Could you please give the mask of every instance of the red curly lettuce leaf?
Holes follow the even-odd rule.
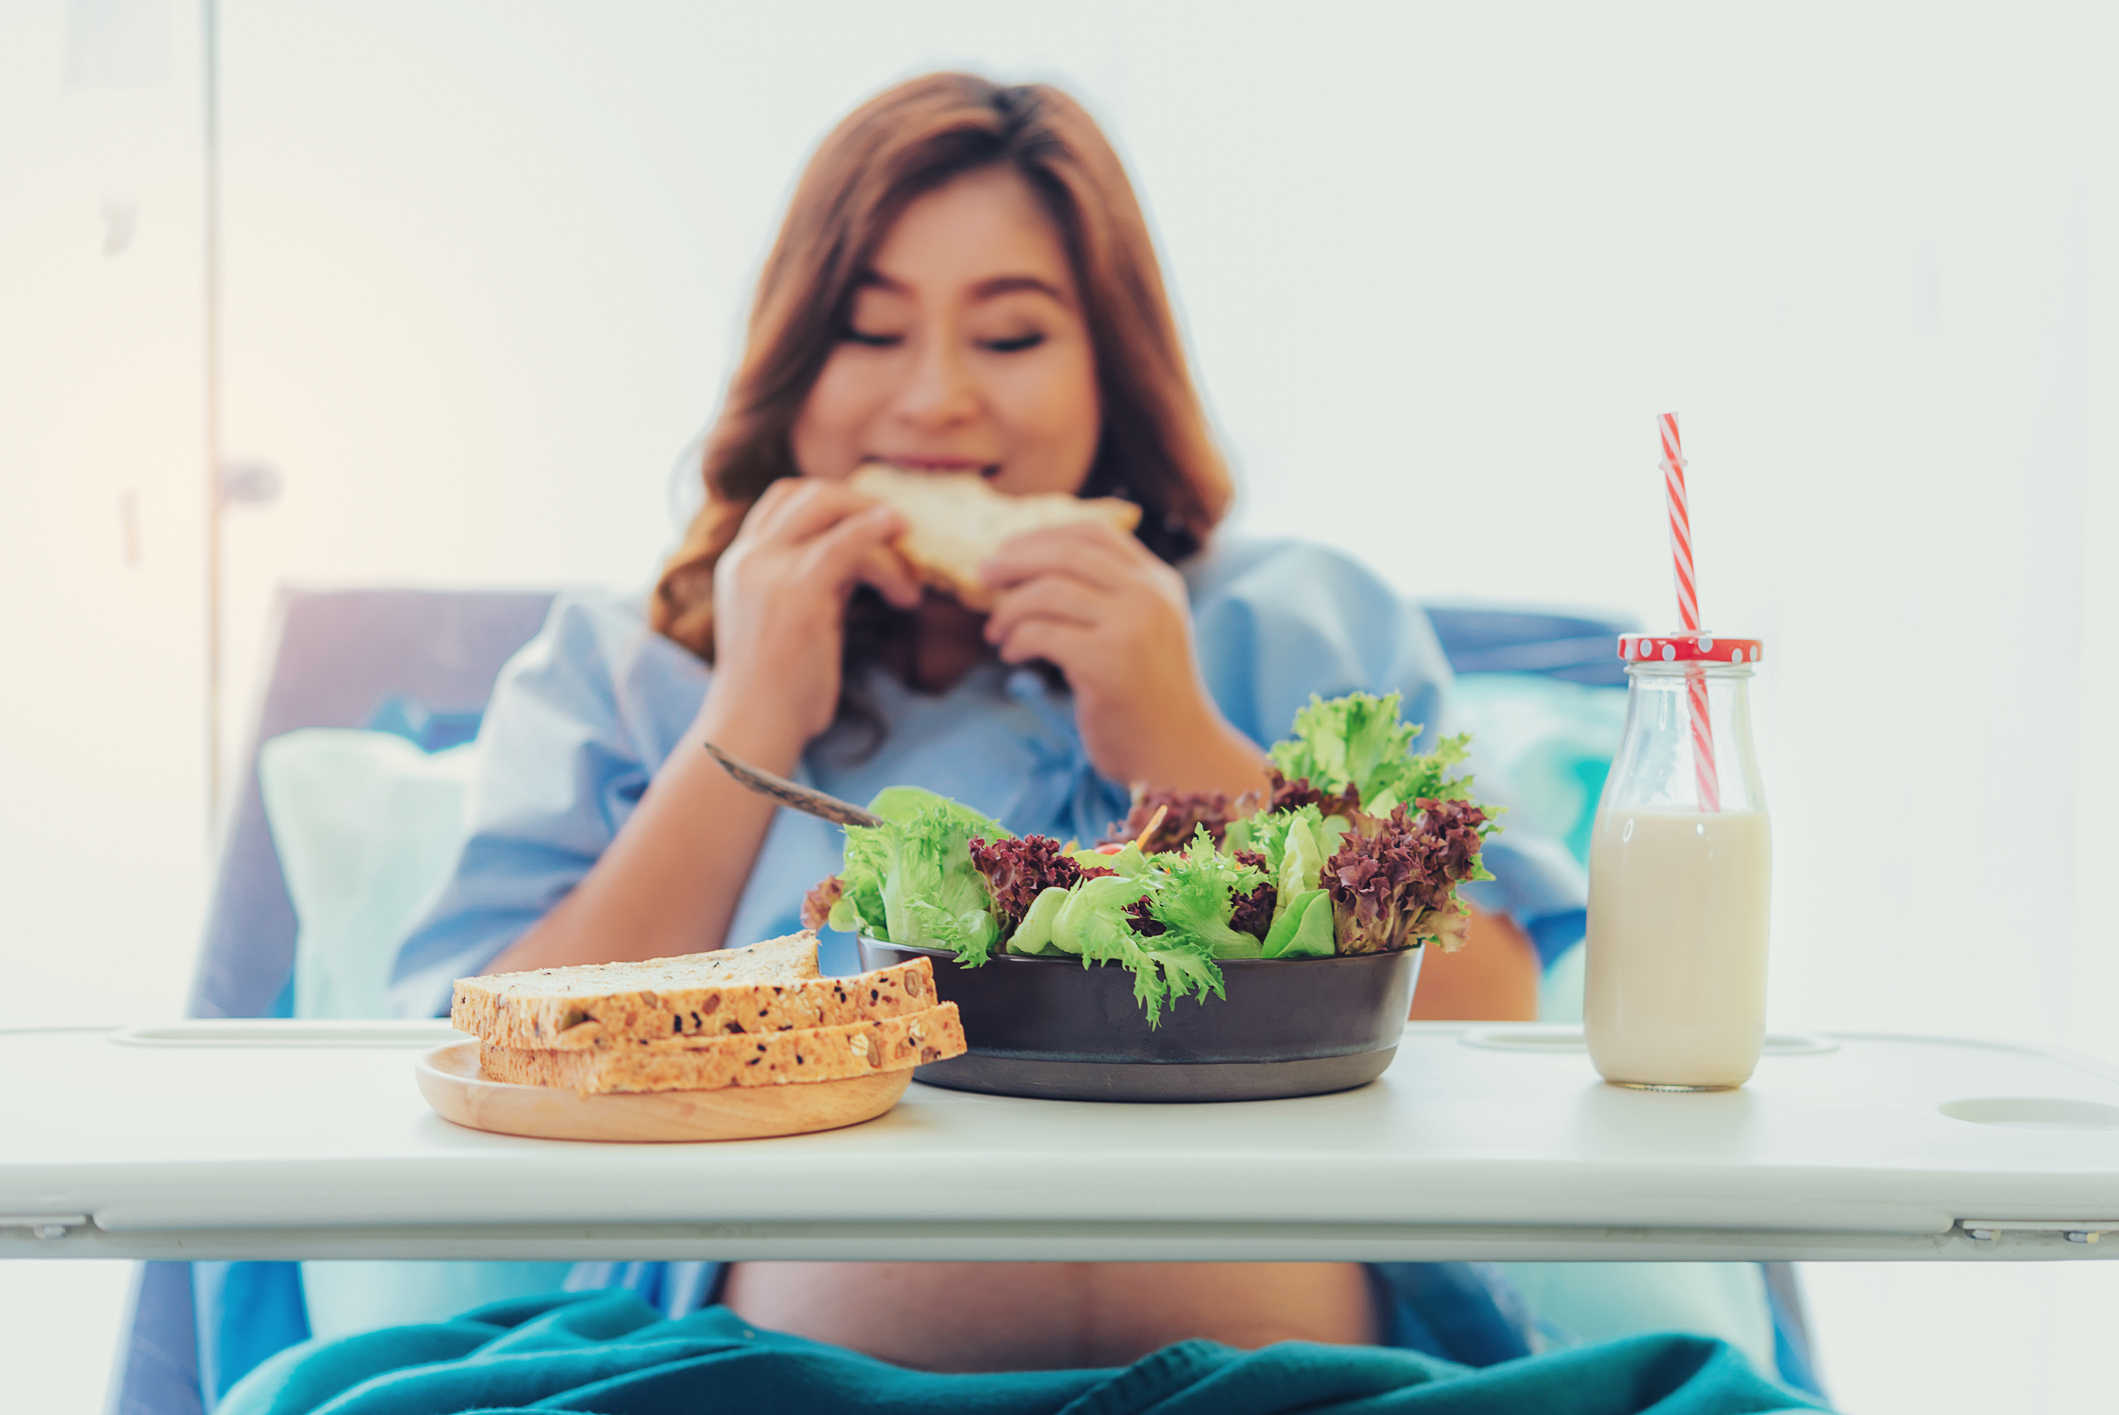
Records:
[[[1256,937],[1262,942],[1269,932],[1274,918],[1278,892],[1271,880],[1269,862],[1263,854],[1255,850],[1239,849],[1231,856],[1237,864],[1259,872],[1265,879],[1249,891],[1233,894],[1229,927],[1236,932]]]
[[[1015,932],[1040,893],[1047,888],[1070,888],[1084,878],[1084,869],[1065,853],[1059,840],[1036,835],[988,841],[982,837],[972,837],[968,846],[972,864],[986,881],[1004,937]]]
[[[1185,850],[1200,828],[1205,828],[1214,844],[1221,847],[1228,824],[1250,815],[1269,804],[1266,794],[1254,791],[1232,797],[1221,792],[1187,792],[1136,786],[1127,818],[1111,824],[1102,845],[1141,840],[1143,850],[1150,855]]]
[[[1400,805],[1385,817],[1356,814],[1353,830],[1325,864],[1322,878],[1333,903],[1336,951],[1345,955],[1406,949],[1432,938],[1448,950],[1461,945],[1464,928],[1455,888],[1465,881],[1489,877],[1479,859],[1483,836],[1494,828],[1483,809],[1467,801],[1420,798],[1417,812]]]
[[[1270,770],[1271,789],[1269,810],[1276,812],[1297,809],[1305,805],[1316,806],[1323,817],[1347,816],[1360,807],[1361,797],[1359,787],[1351,784],[1338,791],[1327,791],[1314,786],[1308,776],[1290,780],[1276,767]]]
[[[835,875],[826,878],[806,893],[801,909],[801,920],[803,927],[814,930],[828,927],[832,910],[841,902],[844,893],[842,877]]]
[[[1158,937],[1165,933],[1167,926],[1155,918],[1148,899],[1144,897],[1123,910],[1131,929],[1143,939]]]

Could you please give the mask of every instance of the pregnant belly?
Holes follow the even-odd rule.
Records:
[[[954,1372],[1102,1367],[1127,1364],[1171,1342],[1200,1336],[1245,1349],[1291,1339],[1347,1344],[1378,1341],[1377,1321],[1366,1273],[1355,1264],[1241,1263],[1148,1264],[1050,1263],[741,1263],[732,1268],[722,1297],[728,1306],[755,1325],[843,1345],[910,1368]]]

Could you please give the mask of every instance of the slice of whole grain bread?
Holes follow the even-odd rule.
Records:
[[[846,485],[894,508],[908,525],[895,544],[923,581],[954,595],[970,609],[991,611],[996,593],[979,578],[979,566],[1007,540],[1024,532],[1079,522],[1106,521],[1129,533],[1138,525],[1142,509],[1137,504],[1116,498],[1082,498],[1060,493],[1009,495],[998,491],[978,473],[921,472],[872,461],[854,470]]]
[[[853,977],[818,977],[815,933],[805,932],[743,948],[641,962],[558,968],[457,980],[451,1014],[452,1025],[498,1047],[589,1051],[644,1041],[692,1043],[732,1035],[775,1032],[898,1016],[934,1006],[932,968],[926,959]]]
[[[487,1080],[571,1089],[583,1094],[712,1089],[816,1082],[903,1069],[963,1054],[967,1050],[956,1005],[943,1003],[918,1012],[882,1020],[686,1042],[647,1041],[597,1050],[526,1049],[480,1044],[481,1064]]]

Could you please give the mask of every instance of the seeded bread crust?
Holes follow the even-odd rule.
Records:
[[[847,485],[892,507],[906,520],[907,530],[894,542],[921,580],[949,593],[971,609],[988,613],[996,602],[996,592],[979,578],[979,568],[1007,539],[1029,531],[1079,522],[1106,521],[1129,533],[1138,526],[1142,509],[1135,503],[1111,497],[1082,498],[1060,493],[1014,496],[997,491],[978,473],[921,472],[881,463],[867,463],[855,470]]]
[[[964,1054],[966,1046],[956,1005],[946,1002],[910,1015],[879,1021],[801,1029],[764,1035],[723,1037],[699,1044],[647,1042],[595,1051],[508,1048],[481,1044],[482,1071],[489,1080],[576,1090],[582,1094],[694,1090],[816,1082],[903,1069]]]
[[[684,992],[618,996],[596,1003],[591,1018],[569,1027],[543,1044],[557,1050],[598,1050],[649,1043],[674,1047],[708,1045],[725,1037],[775,1033],[907,1016],[936,1006],[931,964],[924,958],[864,974],[782,986],[733,986],[701,994]],[[522,1044],[497,1033],[495,1044]]]
[[[931,963],[918,958],[912,962],[851,977],[814,978],[809,981],[686,986],[643,979],[620,991],[626,979],[555,991],[520,991],[508,984],[515,978],[540,979],[536,973],[459,980],[451,1015],[452,1025],[497,1047],[591,1051],[641,1043],[700,1045],[729,1036],[773,1033],[909,1015],[936,1005]]]

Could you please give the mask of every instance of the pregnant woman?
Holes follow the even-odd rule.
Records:
[[[1450,678],[1426,621],[1360,565],[1322,546],[1215,537],[1232,490],[1189,375],[1145,221],[1116,154],[1082,109],[1057,90],[937,74],[887,91],[844,120],[811,159],[759,282],[744,351],[702,455],[705,502],[646,605],[570,597],[502,676],[485,723],[472,831],[448,890],[399,953],[396,994],[408,1012],[444,1013],[455,976],[696,952],[792,931],[804,890],[838,868],[838,831],[746,792],[713,764],[701,742],[857,801],[902,782],[960,799],[1020,832],[1095,839],[1127,811],[1127,782],[1235,794],[1265,783],[1263,749],[1312,693],[1402,692],[1409,719],[1438,723]],[[717,1299],[757,1325],[819,1338],[930,1371],[1120,1364],[1186,1336],[1251,1347],[1277,1340],[1410,1344],[1475,1362],[1521,1350],[1505,1309],[1471,1270],[1326,1264],[747,1264],[583,1265],[576,1283],[632,1282],[673,1311]],[[1125,496],[1144,509],[1137,534],[1085,524],[1020,536],[983,567],[998,604],[988,616],[921,588],[889,545],[900,523],[843,484],[871,458],[936,472],[977,471],[1003,492]],[[1582,901],[1527,841],[1509,835],[1486,852],[1495,874],[1464,953],[1428,960],[1415,1015],[1520,1019],[1533,1014],[1538,958],[1526,935],[1576,915]],[[1455,1338],[1419,1305],[1445,1289]],[[847,940],[827,944],[826,966],[856,967]]]

